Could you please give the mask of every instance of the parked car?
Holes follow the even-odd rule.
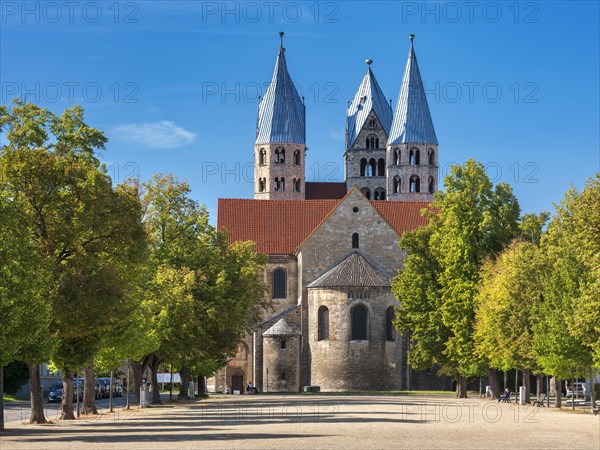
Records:
[[[117,379],[113,379],[112,386],[112,392],[113,398],[120,397],[123,395],[123,388],[121,383]],[[109,398],[110,386],[110,377],[101,377],[97,379],[104,383],[105,389],[105,398]]]
[[[586,392],[585,387],[585,383],[583,382],[575,382],[574,384],[575,386],[574,393],[576,397],[584,397]],[[568,383],[566,391],[566,396],[570,398],[573,394],[573,392],[572,385]]]
[[[85,380],[84,378],[77,378],[77,380],[81,383],[80,390],[80,395],[82,401],[83,399],[83,394],[84,390]],[[95,385],[96,383],[95,392],[95,397],[96,399],[100,398],[98,396],[100,385],[96,380]]]
[[[118,397],[122,397],[123,395],[123,386],[121,383],[117,381],[116,384],[117,388],[116,389],[116,394]]]
[[[98,398],[109,398],[109,388],[110,390],[109,383],[109,378],[100,377],[96,378],[96,382],[100,384],[100,397]]]
[[[48,403],[57,402],[61,402],[63,395],[63,382],[59,383],[55,383],[52,385],[48,395]],[[79,381],[74,380],[73,401],[76,402],[77,400],[77,382],[79,385],[79,399],[82,400],[83,396],[83,384]]]

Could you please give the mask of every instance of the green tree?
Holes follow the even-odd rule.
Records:
[[[32,232],[30,237],[43,249],[52,271],[51,289],[49,296],[53,313],[49,333],[57,339],[51,355],[37,354],[35,359],[50,356],[56,367],[64,373],[64,394],[62,418],[73,418],[72,403],[72,371],[89,363],[104,333],[110,331],[113,321],[123,310],[129,271],[146,249],[144,229],[141,224],[141,207],[137,198],[122,190],[114,189],[104,167],[100,166],[94,152],[104,148],[106,139],[101,132],[88,126],[83,119],[83,110],[79,107],[68,108],[60,117],[31,104],[15,101],[11,111],[3,109],[0,124],[7,132],[8,144],[2,148],[0,163],[0,177],[9,195],[23,203],[26,216]],[[41,395],[32,388],[32,417],[37,409],[41,409]],[[32,377],[37,368],[33,366]],[[36,416],[36,421],[44,420]]]
[[[558,379],[566,379],[587,375],[593,379],[594,367],[600,366],[598,359],[600,337],[598,288],[600,268],[600,175],[596,174],[595,178],[588,180],[584,189],[579,193],[573,188],[569,189],[560,204],[556,206],[556,213],[549,225],[548,231],[542,240],[542,246],[551,265],[544,284],[544,297],[538,314],[540,319],[534,330],[534,341],[537,358],[546,373],[553,375]]]
[[[488,360],[491,367],[506,371],[513,368],[523,368],[523,380],[527,390],[526,394],[529,398],[529,374],[531,370],[537,371],[538,365],[532,350],[533,340],[533,323],[535,322],[538,305],[543,292],[542,280],[546,266],[546,262],[536,245],[521,241],[514,241],[494,260],[488,260],[483,266],[476,301],[476,311],[475,334],[476,349],[481,358]]]
[[[186,385],[191,369],[206,359],[218,359],[233,351],[242,333],[248,330],[259,318],[261,309],[264,305],[264,287],[259,281],[259,276],[266,262],[265,256],[256,254],[254,244],[242,243],[230,246],[226,235],[209,225],[206,210],[190,198],[189,186],[170,175],[154,175],[145,186],[143,202],[146,207],[145,223],[151,246],[153,275],[149,293],[149,301],[153,304],[152,327],[159,341],[159,347],[150,355],[146,355],[142,362],[149,364],[152,371],[153,402],[160,402],[156,372],[161,362],[166,361],[175,365],[182,375],[181,397],[187,397]]]
[[[2,319],[0,325],[0,429],[3,429],[3,379],[2,368],[22,355],[48,333],[50,313],[50,307],[47,300],[49,272],[42,251],[31,238],[30,226],[23,211],[23,205],[16,199],[8,194],[0,183],[0,310]]]
[[[429,219],[426,249],[421,246],[409,253],[404,266],[412,269],[411,259],[421,260],[414,267],[424,263],[436,281],[433,286],[418,282],[411,282],[409,278],[418,276],[414,269],[401,271],[393,284],[394,291],[401,305],[396,317],[401,317],[406,311],[405,303],[412,304],[420,313],[413,316],[412,320],[401,319],[398,325],[400,330],[413,333],[423,334],[425,330],[431,330],[435,333],[422,344],[412,343],[409,361],[413,362],[412,348],[419,348],[429,361],[442,365],[442,372],[454,375],[457,379],[457,396],[466,397],[466,378],[482,372],[484,361],[477,357],[474,346],[475,297],[479,280],[479,270],[485,259],[497,255],[518,232],[519,205],[508,184],[500,183],[493,187],[481,164],[470,159],[464,166],[454,166],[444,182],[445,192],[438,192],[426,214]],[[402,249],[411,238],[409,233],[403,236],[400,243]],[[407,286],[412,289],[402,291],[401,286]],[[436,264],[429,264],[432,257]]]

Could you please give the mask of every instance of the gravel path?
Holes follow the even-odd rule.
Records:
[[[0,436],[0,449],[39,448],[79,449],[89,443],[95,448],[143,449],[200,448],[327,448],[362,449],[379,448],[502,449],[507,448],[532,449],[600,449],[600,416],[511,404],[500,404],[494,401],[481,399],[457,399],[439,396],[331,395],[259,395],[255,396],[216,396],[206,400],[131,411],[119,409],[114,413],[67,422],[56,421],[52,424],[39,426],[10,423],[10,430]]]

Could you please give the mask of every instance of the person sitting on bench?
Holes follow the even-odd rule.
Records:
[[[503,395],[502,395],[499,397],[498,402],[502,402],[501,401],[507,402],[510,398],[511,394],[511,391],[507,387],[504,391]]]

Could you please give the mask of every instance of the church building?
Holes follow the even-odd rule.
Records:
[[[450,379],[437,377],[433,371],[413,371],[407,362],[408,339],[393,328],[394,310],[398,303],[391,290],[391,280],[403,266],[405,255],[397,246],[401,235],[427,223],[419,212],[429,204],[438,186],[438,142],[431,117],[411,36],[411,42],[395,110],[386,99],[367,60],[367,68],[353,100],[346,109],[345,182],[307,182],[305,168],[307,151],[305,106],[294,85],[288,69],[282,34],[271,82],[259,103],[254,151],[254,199],[219,199],[217,227],[229,231],[231,241],[255,241],[259,252],[269,254],[264,276],[272,306],[259,326],[239,344],[237,354],[209,383],[209,389],[242,391],[250,381],[262,392],[294,392],[312,384],[323,391],[423,389],[451,389]]]

